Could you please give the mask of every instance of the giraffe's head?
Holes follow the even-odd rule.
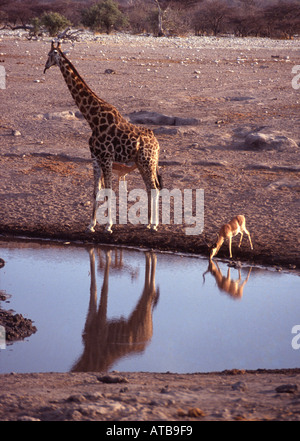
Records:
[[[55,48],[55,45],[53,40],[51,44],[51,49],[48,55],[48,57],[47,61],[45,65],[44,72],[45,73],[47,69],[49,69],[51,66],[56,65],[58,64],[58,60],[61,52],[61,43],[59,42]]]

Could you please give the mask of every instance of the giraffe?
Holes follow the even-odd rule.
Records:
[[[101,187],[101,173],[103,173],[104,189],[112,189],[112,176],[113,162],[122,164],[135,163],[145,184],[148,196],[148,227],[156,231],[158,223],[157,203],[158,199],[158,191],[161,187],[161,178],[158,173],[159,143],[151,130],[133,125],[124,118],[115,107],[98,97],[91,89],[62,51],[60,42],[56,44],[52,40],[51,47],[45,66],[44,73],[52,66],[58,65],[71,94],[76,104],[91,128],[92,134],[89,140],[89,146],[92,158],[94,178],[93,206],[91,222],[87,228],[88,232],[95,232],[97,205],[97,195]],[[112,222],[111,213],[108,213],[108,222],[105,230],[112,233]]]

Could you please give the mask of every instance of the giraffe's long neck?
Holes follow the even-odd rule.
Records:
[[[99,98],[89,87],[79,74],[76,69],[68,59],[62,54],[59,60],[59,66],[71,94],[79,109],[90,125],[92,129],[99,125],[99,118],[102,112],[109,109],[106,107],[113,107]]]

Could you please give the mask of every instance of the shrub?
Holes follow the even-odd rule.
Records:
[[[108,34],[114,29],[121,28],[127,25],[127,20],[125,16],[118,7],[117,3],[112,0],[104,0],[96,4],[95,4],[89,8],[84,9],[82,12],[82,24],[90,28],[95,31],[99,32],[104,30]]]
[[[58,32],[71,25],[71,22],[68,20],[62,15],[56,12],[52,12],[48,13],[44,13],[41,18],[40,20],[41,24],[42,25],[46,28],[50,35],[51,36],[55,36],[59,33]]]

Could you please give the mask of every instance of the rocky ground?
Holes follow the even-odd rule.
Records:
[[[80,116],[58,68],[53,68],[44,75],[43,70],[51,40],[29,41],[22,35],[0,35],[0,66],[6,69],[6,88],[0,90],[0,166],[1,174],[0,233],[7,238],[19,235],[68,240],[133,245],[165,250],[207,254],[207,242],[214,240],[220,226],[237,214],[245,214],[254,247],[252,252],[246,239],[239,250],[234,241],[233,254],[236,259],[298,271],[300,267],[299,242],[299,193],[300,189],[299,142],[299,97],[297,67],[300,63],[299,41],[274,41],[266,39],[200,38],[173,39],[124,36],[94,36],[89,34],[76,43],[64,42],[63,48],[91,88],[102,98],[114,105],[129,119],[139,116],[156,118],[141,121],[154,130],[161,146],[160,167],[166,189],[204,189],[204,231],[199,235],[185,235],[186,225],[161,225],[155,235],[140,225],[115,225],[113,235],[104,234],[100,225],[93,237],[84,232],[90,218],[92,195],[92,171],[87,142],[90,135],[89,127]],[[299,419],[299,371],[244,373],[237,377],[229,374],[121,374],[130,381],[125,384],[99,382],[96,374],[55,374],[1,375],[0,418],[5,419],[156,419]],[[127,177],[128,189],[144,188],[139,173],[135,171]],[[228,248],[224,244],[218,256],[228,257]],[[285,392],[276,391],[277,386],[289,384]]]
[[[225,421],[256,420],[265,421],[284,420],[295,421],[299,420],[300,406],[300,370],[270,371],[260,371],[250,372],[233,370],[220,373],[198,374],[146,373],[111,373],[107,375],[96,373],[73,373],[13,374],[1,375],[0,410],[0,420],[25,421],[37,420],[48,421],[176,421]]]

